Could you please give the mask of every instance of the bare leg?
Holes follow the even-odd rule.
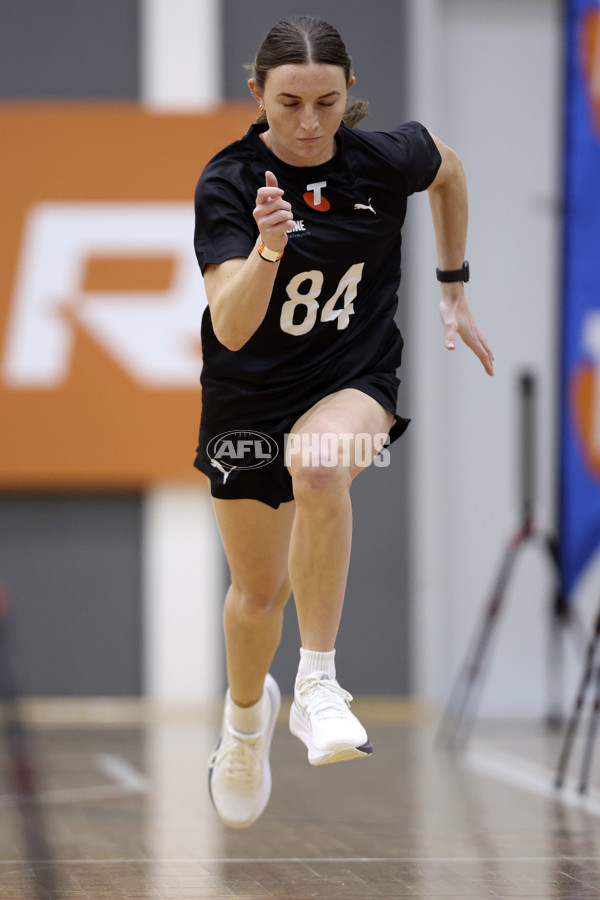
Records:
[[[232,582],[227,594],[224,612],[228,681],[232,699],[237,705],[249,707],[258,701],[262,695],[264,682],[281,637],[283,609],[290,595],[290,584],[288,574],[288,553],[290,536],[294,514],[294,502],[283,504],[276,510],[256,500],[221,500],[214,498],[216,514],[231,573]]]
[[[317,651],[333,650],[340,622],[350,557],[352,526],[352,512],[349,491],[352,479],[362,468],[356,464],[353,439],[348,460],[339,459],[337,466],[325,466],[315,454],[307,466],[301,452],[291,454],[288,464],[293,480],[296,503],[296,512],[291,535],[289,571],[297,609],[302,646]],[[393,422],[393,415],[369,396],[357,390],[347,389],[322,399],[294,425],[293,432],[299,435],[331,433],[344,435],[369,434],[387,434]]]
[[[289,569],[297,610],[299,627],[303,646],[320,652],[333,649],[339,627],[350,559],[352,531],[352,511],[349,493],[350,478],[347,472],[340,472],[337,477],[333,475],[324,477],[322,484],[317,485],[311,480],[311,484],[293,488],[297,493],[297,511],[292,532]]]

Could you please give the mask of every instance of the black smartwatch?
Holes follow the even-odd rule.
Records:
[[[469,262],[465,260],[460,269],[450,270],[442,270],[436,267],[436,276],[438,281],[446,283],[457,282],[468,282],[470,278],[470,273]]]

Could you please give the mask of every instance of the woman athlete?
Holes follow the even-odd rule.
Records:
[[[352,524],[350,482],[408,423],[395,413],[403,339],[394,321],[400,277],[401,230],[410,193],[428,190],[436,240],[445,346],[454,350],[457,333],[492,375],[494,358],[468,307],[464,294],[467,199],[464,171],[456,153],[414,121],[385,132],[363,132],[351,128],[365,113],[365,103],[347,99],[355,80],[346,48],[337,30],[321,19],[305,17],[276,24],[268,33],[256,57],[248,84],[262,115],[243,138],[222,150],[207,164],[197,186],[195,245],[209,303],[202,322],[203,398],[197,465],[210,479],[214,506],[231,574],[224,612],[228,683],[221,736],[209,763],[210,794],[222,821],[233,827],[247,827],[264,811],[272,788],[268,753],[280,702],[279,688],[268,672],[281,636],[283,609],[293,590],[302,644],[289,728],[307,746],[309,763],[318,765],[367,756],[372,752],[366,731],[350,709],[351,696],[337,683],[334,656],[350,559]]]

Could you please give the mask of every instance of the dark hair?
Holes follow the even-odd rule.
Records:
[[[264,89],[267,74],[271,69],[288,64],[307,64],[311,63],[335,65],[343,68],[347,85],[352,75],[351,60],[341,36],[335,28],[321,18],[306,16],[302,16],[278,22],[270,29],[257,53],[253,64],[247,66],[260,89]],[[348,98],[342,122],[349,127],[353,127],[359,120],[368,115],[368,103],[361,100]],[[266,121],[264,111],[257,121]]]

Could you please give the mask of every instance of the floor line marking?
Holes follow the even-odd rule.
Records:
[[[97,754],[94,760],[95,768],[113,782],[112,784],[94,785],[84,787],[52,789],[39,791],[36,796],[36,800],[43,805],[71,803],[112,799],[119,799],[126,795],[147,793],[150,781],[124,758],[113,754]],[[18,806],[21,801],[17,794],[2,794],[0,798],[0,808],[13,807]]]
[[[97,754],[94,758],[95,768],[113,781],[125,791],[135,793],[142,793],[147,791],[149,786],[149,779],[145,776],[132,764],[123,757],[115,754]]]
[[[582,795],[577,789],[577,783],[572,780],[566,780],[562,788],[556,788],[554,784],[555,774],[546,768],[510,754],[498,751],[486,744],[477,743],[465,753],[465,762],[470,770],[509,785],[580,810],[600,818],[600,792],[593,789]]]
[[[127,790],[118,785],[112,784],[110,785],[100,785],[78,788],[51,789],[38,792],[36,796],[36,801],[43,805],[71,803],[122,798],[135,792]],[[19,806],[23,799],[15,794],[0,795],[0,808],[13,807]]]

